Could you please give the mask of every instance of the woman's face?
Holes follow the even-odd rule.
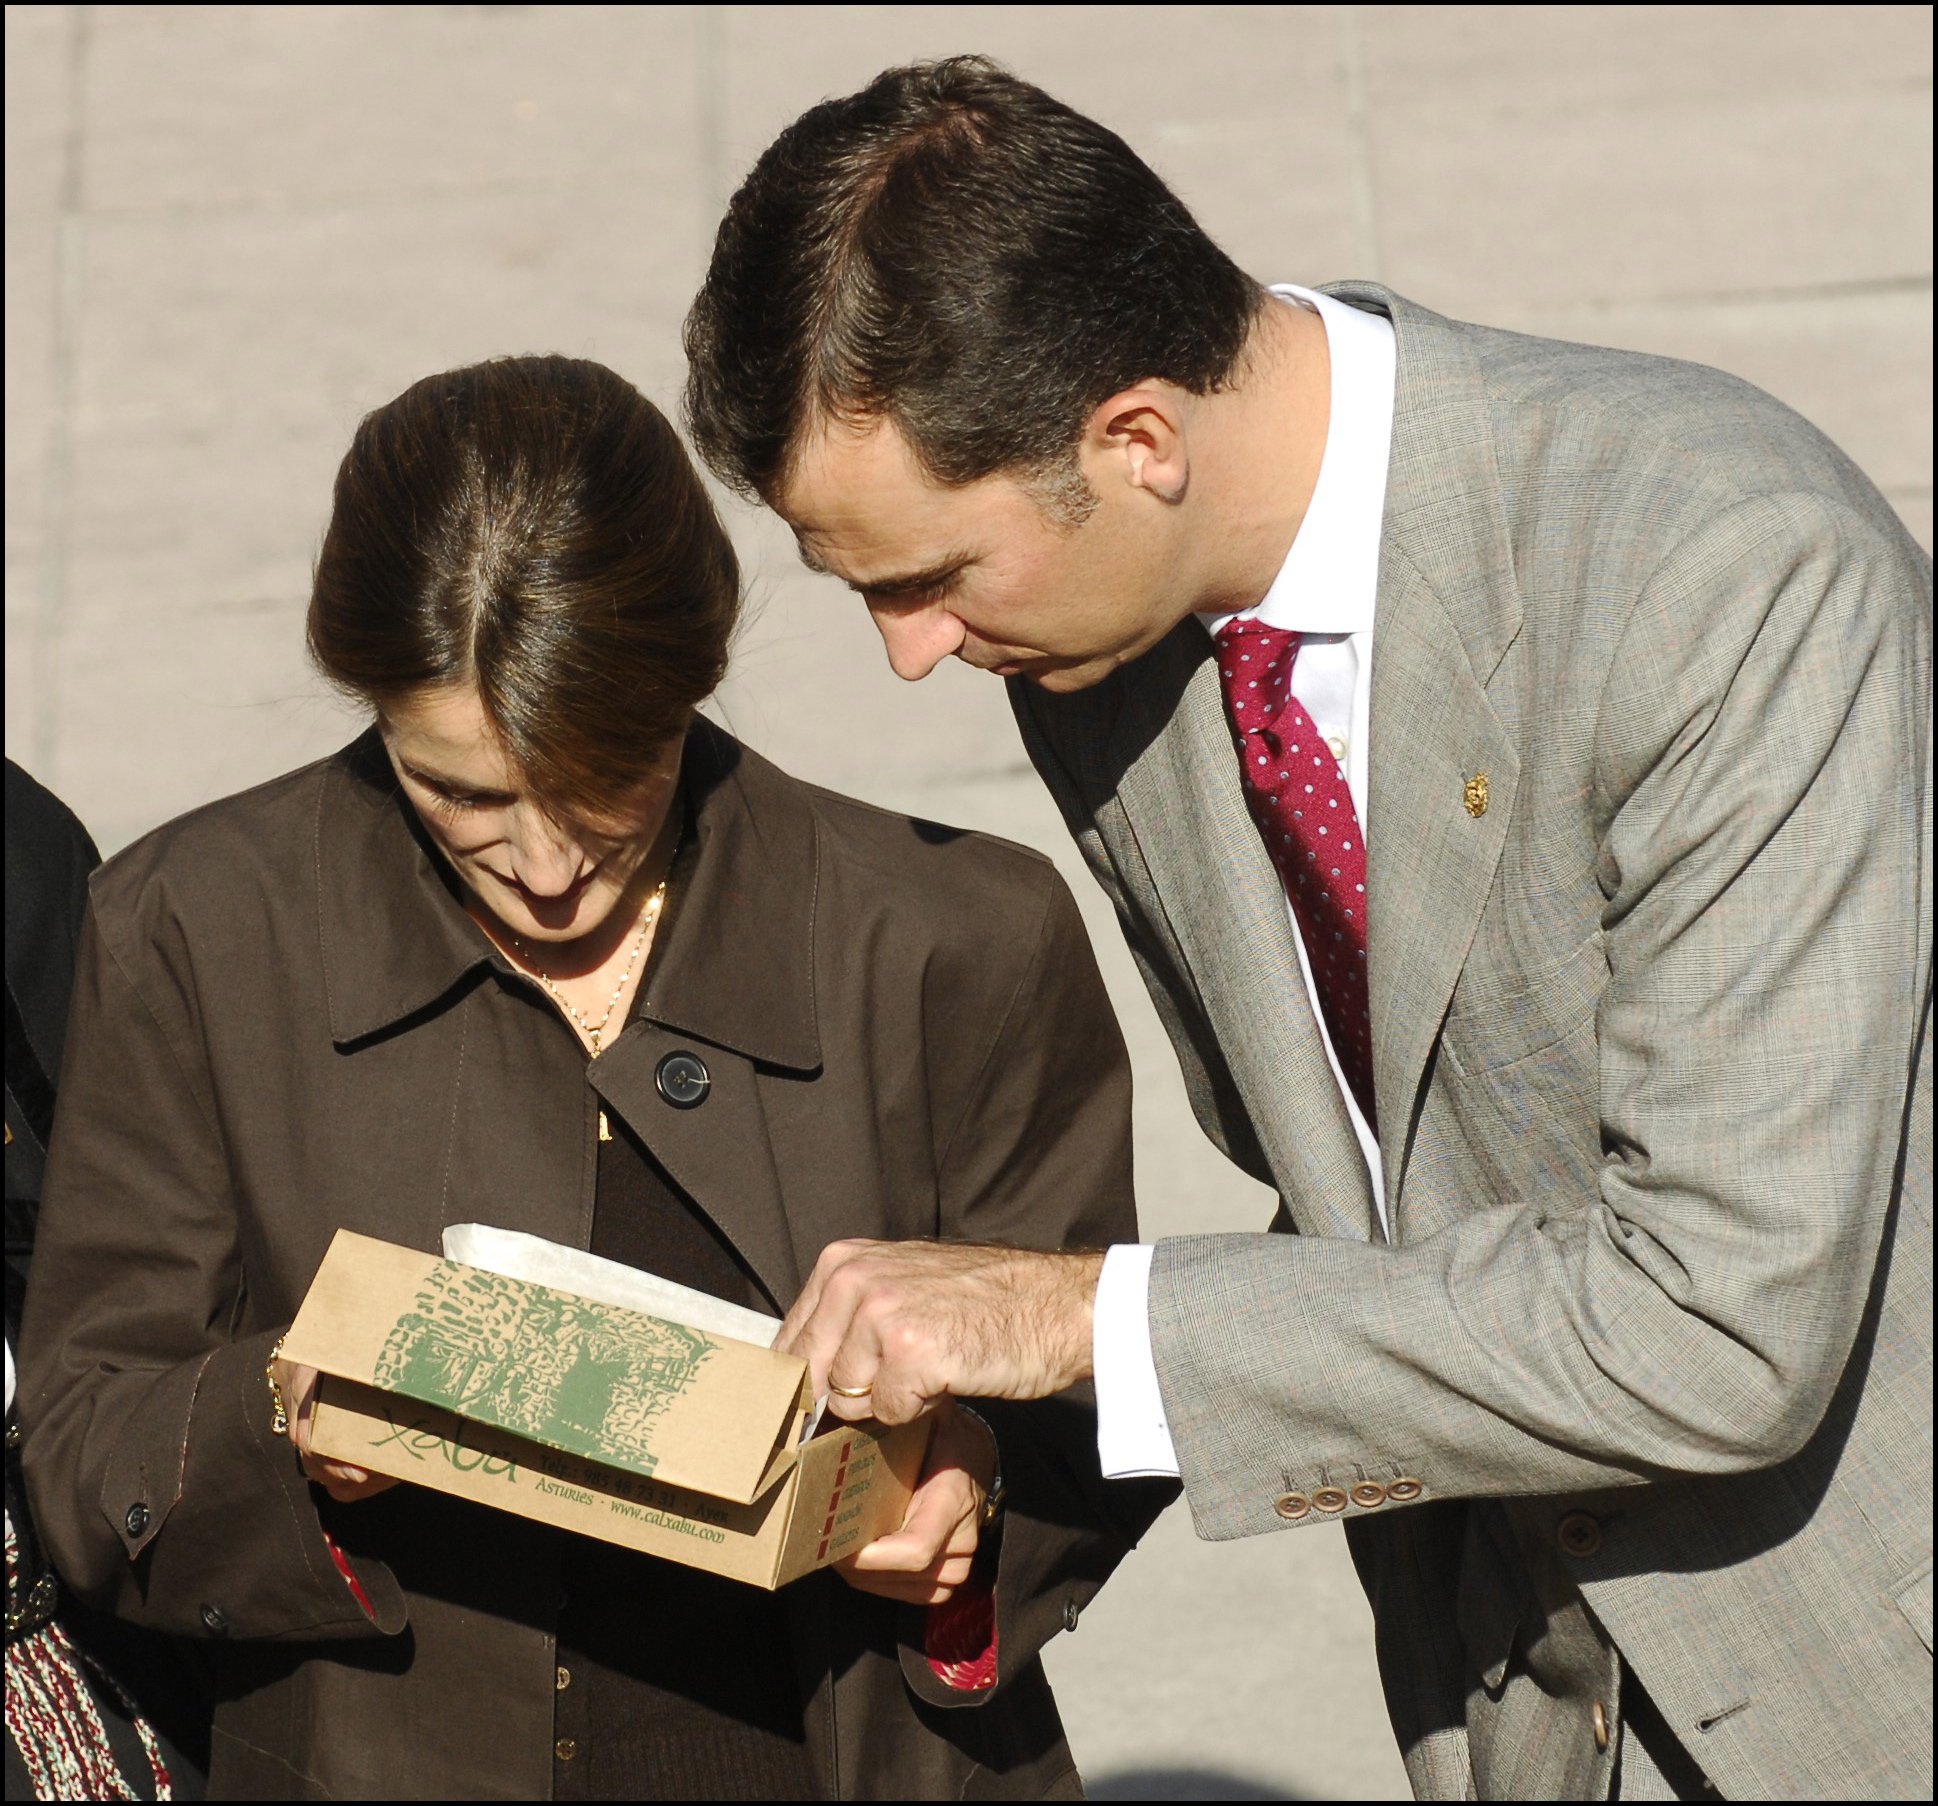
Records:
[[[676,734],[660,757],[597,824],[563,824],[544,812],[505,758],[474,688],[462,685],[422,691],[381,711],[378,726],[399,782],[431,837],[481,904],[520,939],[557,943],[575,941],[606,924],[665,829],[676,792],[683,738]]]

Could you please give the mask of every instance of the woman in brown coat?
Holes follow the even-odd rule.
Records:
[[[110,861],[93,882],[24,1340],[28,1478],[50,1552],[77,1589],[132,1619],[210,1642],[222,1677],[209,1787],[214,1797],[1034,1798],[1078,1791],[1036,1651],[1075,1617],[1167,1495],[1098,1481],[1089,1401],[981,1405],[943,1417],[905,1531],[773,1595],[317,1459],[303,1450],[311,1375],[285,1373],[295,1445],[273,1433],[269,1358],[338,1227],[435,1250],[446,1223],[476,1219],[566,1242],[779,1314],[830,1239],[964,1236],[1050,1248],[1131,1240],[1127,1063],[1074,906],[1045,860],[1007,845],[897,817],[795,782],[694,713],[722,676],[739,594],[734,556],[679,443],[659,413],[606,369],[565,359],[510,359],[429,378],[365,420],[341,469],[309,615],[322,670],[373,710],[373,728],[335,757],[172,822]]]

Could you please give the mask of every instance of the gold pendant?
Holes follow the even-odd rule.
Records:
[[[1464,788],[1464,805],[1470,817],[1477,819],[1485,815],[1488,804],[1488,779],[1486,773],[1479,773],[1466,781]]]

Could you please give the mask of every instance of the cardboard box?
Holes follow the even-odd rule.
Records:
[[[572,1290],[339,1230],[284,1343],[284,1360],[321,1372],[311,1440],[316,1453],[771,1590],[842,1557],[900,1525],[925,1452],[929,1425],[822,1425],[803,1361],[722,1330],[723,1323],[771,1340],[776,1322],[574,1251],[501,1231],[478,1232],[466,1246],[490,1245],[494,1266],[574,1274],[586,1289]],[[666,1314],[648,1314],[620,1300],[664,1299]]]

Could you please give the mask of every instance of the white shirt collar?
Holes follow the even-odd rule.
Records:
[[[1264,598],[1244,616],[1303,634],[1351,634],[1371,631],[1377,590],[1381,532],[1395,397],[1396,353],[1392,324],[1383,316],[1364,312],[1315,291],[1284,283],[1270,292],[1317,311],[1326,331],[1330,370],[1330,406],[1326,444],[1312,498],[1293,544]],[[1199,617],[1214,634],[1233,615],[1203,615]]]

